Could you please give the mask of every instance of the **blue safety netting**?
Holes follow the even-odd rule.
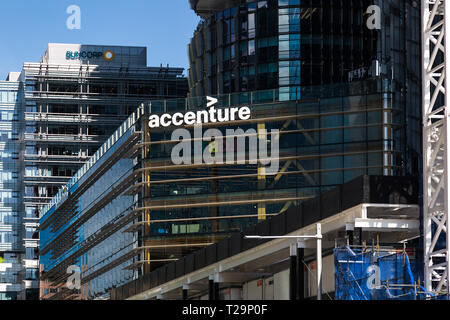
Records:
[[[405,252],[353,249],[346,247],[334,249],[335,265],[335,300],[410,300],[425,299],[424,288],[417,285],[420,272],[420,264],[410,260]]]

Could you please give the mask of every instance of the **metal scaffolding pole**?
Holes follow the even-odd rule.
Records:
[[[316,252],[317,256],[317,300],[322,300],[322,237],[321,224],[317,224],[317,233],[316,237],[317,241],[317,248]]]
[[[449,238],[450,232],[447,232],[450,191],[448,172],[449,164],[449,150],[447,146],[449,139],[448,119],[449,113],[447,106],[449,97],[446,93],[449,78],[445,76],[449,71],[447,62],[450,62],[450,51],[444,48],[450,48],[450,37],[446,37],[446,30],[449,35],[450,23],[448,19],[450,12],[450,0],[422,0],[422,20],[423,98],[423,213],[424,251],[424,275],[425,287],[427,291],[437,294],[448,294],[450,289],[448,283],[449,266],[448,262],[449,256]]]

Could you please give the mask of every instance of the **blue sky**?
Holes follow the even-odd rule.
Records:
[[[187,0],[125,0],[121,1],[113,0],[1,0],[0,21],[0,34],[1,38],[0,53],[0,80],[4,80],[9,71],[20,71],[22,66],[23,62],[38,62],[46,47],[47,43],[68,43],[147,46],[148,50],[148,66],[159,66],[160,64],[188,68],[187,45],[198,23],[199,19],[191,9]],[[69,5],[78,5],[81,9],[81,30],[69,30],[66,26],[66,21],[69,16],[65,11]]]

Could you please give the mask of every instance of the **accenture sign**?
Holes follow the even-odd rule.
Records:
[[[207,97],[208,102],[207,105],[208,110],[190,111],[185,113],[181,113],[157,115],[149,115],[149,127],[152,128],[175,126],[192,125],[209,123],[224,122],[239,120],[248,120],[251,116],[251,109],[247,106],[216,109],[214,105],[219,101],[215,98]]]
[[[248,106],[216,109],[214,106],[218,100],[208,96],[207,110],[191,111],[184,113],[153,115],[149,115],[149,127],[153,128],[174,126],[193,125],[193,133],[185,128],[177,128],[172,132],[171,141],[176,143],[171,149],[171,160],[174,165],[211,164],[243,165],[247,164],[252,165],[261,164],[258,172],[262,172],[266,175],[275,175],[279,169],[279,141],[280,133],[278,129],[273,129],[269,132],[264,128],[249,128],[245,131],[240,128],[226,128],[224,133],[218,128],[209,128],[203,132],[202,124],[225,122],[237,120],[249,120],[252,112]],[[270,144],[270,154],[268,149]],[[207,146],[202,145],[206,142]]]

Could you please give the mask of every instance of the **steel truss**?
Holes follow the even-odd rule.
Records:
[[[450,48],[450,37],[446,36],[445,31],[450,29],[450,0],[422,0],[422,20],[423,98],[423,196],[424,259],[424,275],[425,289],[435,294],[448,294],[450,289],[448,282],[449,268],[449,238],[450,232],[447,233],[450,192],[448,171],[449,163],[449,150],[447,146],[450,136],[448,127],[449,121],[448,96],[446,94],[449,78],[445,76],[449,71],[446,61],[450,63],[450,49],[446,52],[445,48]]]

